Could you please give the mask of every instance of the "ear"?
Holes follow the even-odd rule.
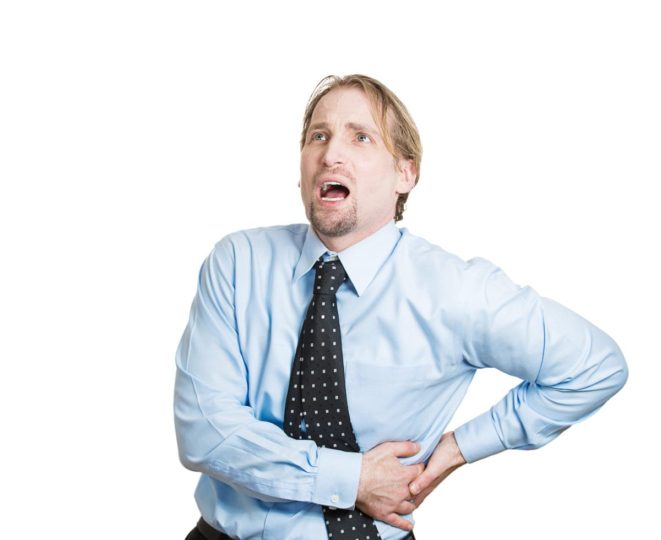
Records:
[[[398,179],[396,187],[396,191],[398,194],[407,193],[411,191],[415,185],[415,180],[417,175],[417,171],[413,159],[401,158],[396,161],[397,163]]]

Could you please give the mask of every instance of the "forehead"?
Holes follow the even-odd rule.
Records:
[[[377,127],[372,105],[368,97],[361,89],[353,87],[340,87],[332,90],[319,101],[314,110],[311,118],[311,122],[351,121]]]

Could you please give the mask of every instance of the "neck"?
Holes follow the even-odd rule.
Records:
[[[318,231],[314,226],[312,227],[317,236],[328,250],[338,253],[354,245],[375,233],[388,223],[393,218],[389,218],[377,226],[366,229],[356,230],[341,236],[331,236],[325,235]]]

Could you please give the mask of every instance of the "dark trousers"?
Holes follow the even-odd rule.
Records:
[[[216,530],[205,522],[201,517],[197,525],[188,535],[185,540],[232,540],[231,538],[223,533]],[[412,532],[403,540],[415,540],[415,537]]]
[[[232,540],[230,537],[208,525],[201,517],[196,526],[188,535],[185,540]]]

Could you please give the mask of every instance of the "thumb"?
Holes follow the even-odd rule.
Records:
[[[400,441],[388,443],[390,444],[389,450],[394,456],[399,457],[408,457],[412,456],[416,454],[420,451],[420,445],[415,441]]]
[[[437,475],[433,469],[428,466],[418,477],[409,484],[409,490],[413,495],[417,495],[428,487],[436,479]]]

